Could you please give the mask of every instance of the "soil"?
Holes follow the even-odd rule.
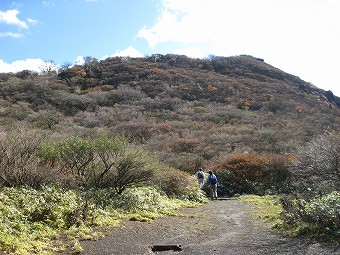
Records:
[[[162,255],[173,254],[183,255],[196,254],[214,254],[251,255],[259,254],[263,255],[268,254],[272,255],[277,254],[313,254],[318,255],[325,254],[340,254],[340,247],[321,244],[308,240],[287,237],[277,233],[270,229],[259,219],[253,216],[254,207],[238,200],[228,200],[222,199],[208,202],[208,203],[198,207],[192,208],[182,208],[180,211],[180,216],[171,216],[157,219],[151,222],[123,222],[120,227],[102,239],[95,241],[84,241],[81,244],[84,249],[83,255],[135,255],[158,254]],[[163,249],[166,251],[152,251],[152,247]],[[173,250],[165,250],[169,248],[173,248]]]

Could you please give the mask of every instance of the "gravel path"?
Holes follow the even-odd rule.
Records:
[[[135,255],[158,254],[162,255],[173,254],[183,255],[196,254],[219,254],[246,255],[259,254],[264,255],[268,254],[272,255],[277,254],[311,254],[315,255],[328,254],[340,254],[340,247],[330,247],[308,241],[286,237],[275,233],[264,225],[259,219],[254,219],[251,215],[251,211],[255,209],[246,203],[236,200],[216,200],[195,208],[185,208],[181,209],[182,216],[174,216],[161,218],[157,219],[150,223],[140,222],[123,222],[120,228],[113,231],[109,236],[97,241],[85,241],[81,243],[84,249],[83,255]],[[181,245],[182,250],[177,252],[171,251],[152,252],[152,245]]]

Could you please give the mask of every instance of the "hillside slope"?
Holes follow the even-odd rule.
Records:
[[[317,134],[340,130],[340,99],[332,94],[303,81],[298,77],[284,72],[266,63],[262,60],[251,56],[217,57],[213,56],[208,59],[192,59],[185,56],[168,54],[164,55],[156,54],[145,58],[110,58],[100,61],[88,57],[85,64],[62,70],[57,76],[53,74],[42,76],[26,71],[15,74],[0,74],[1,107],[0,123],[4,130],[14,121],[27,122],[38,128],[50,130],[55,138],[73,134],[82,135],[92,135],[99,132],[120,133],[128,137],[131,142],[143,146],[163,162],[190,172],[199,164],[209,164],[234,151],[249,152],[283,153],[291,151]]]

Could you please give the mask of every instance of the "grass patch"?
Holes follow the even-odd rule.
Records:
[[[283,210],[280,201],[280,197],[278,196],[270,196],[247,195],[237,198],[240,200],[251,204],[256,207],[256,211],[254,212],[256,216],[264,220],[270,227],[275,228],[282,228],[283,224],[283,221],[281,217],[281,214]]]

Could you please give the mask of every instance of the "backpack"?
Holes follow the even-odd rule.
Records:
[[[197,176],[199,180],[200,179],[203,179],[204,177],[202,173],[203,172],[198,172]]]
[[[215,175],[211,175],[210,177],[209,175],[209,180],[211,185],[215,185],[217,183],[217,179]]]

